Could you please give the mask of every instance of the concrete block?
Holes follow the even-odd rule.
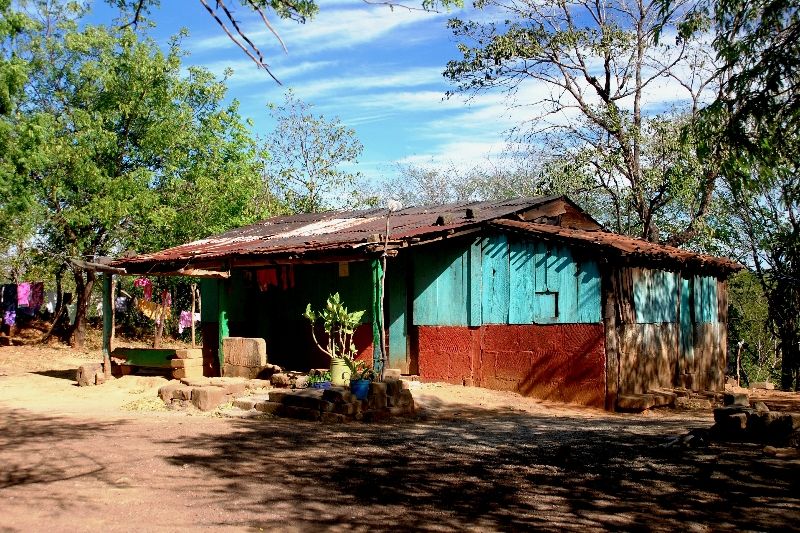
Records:
[[[753,404],[753,408],[760,412],[768,412],[769,410],[768,406],[763,402],[756,402]]]
[[[414,412],[413,405],[408,406],[404,406],[390,407],[388,410],[392,417],[399,417],[411,415]]]
[[[401,369],[385,369],[384,372],[384,381],[387,379],[394,379],[399,380],[401,377]]]
[[[264,367],[267,363],[266,344],[264,339],[260,338],[229,337],[223,339],[223,349],[224,363],[238,366],[255,367]]]
[[[354,394],[346,387],[331,387],[324,391],[321,398],[323,400],[339,404],[353,403],[356,399]]]
[[[353,415],[356,411],[356,407],[354,403],[337,403],[332,405],[331,412],[338,414],[347,415]]]
[[[187,377],[185,378],[181,378],[180,382],[187,386],[194,387],[207,386],[211,386],[211,379],[204,377]]]
[[[283,416],[285,413],[285,406],[280,403],[269,401],[256,402],[255,409],[264,413],[273,415],[278,416]]]
[[[257,403],[259,403],[259,400],[248,397],[242,397],[244,398],[239,398],[234,401],[233,407],[238,408],[244,410],[250,410],[254,408]]]
[[[297,392],[284,398],[282,403],[287,406],[301,407],[302,408],[320,410],[323,403],[332,405],[332,402],[324,402],[322,399],[323,390],[319,389],[304,389]]]
[[[265,388],[270,388],[271,384],[270,384],[269,380],[261,379],[249,379],[245,381],[245,386],[246,390],[253,390]]]
[[[624,395],[620,394],[617,398],[617,407],[622,410],[643,411],[651,408],[656,404],[653,395],[645,394],[638,394]]]
[[[723,403],[725,406],[734,405],[738,405],[746,407],[749,407],[749,398],[747,394],[737,393],[725,393],[723,397]]]
[[[375,382],[371,382],[369,386],[369,395],[380,394],[387,394],[387,383]]]
[[[386,394],[377,394],[368,397],[367,401],[370,410],[375,410],[384,409],[387,405],[387,398],[388,398]]]
[[[174,396],[174,391],[185,386],[179,382],[171,382],[159,388],[158,393],[159,397],[165,402],[169,402]]]
[[[674,406],[677,397],[674,393],[663,391],[653,390],[655,391],[647,391],[648,394],[652,394],[654,398],[654,407]]]
[[[282,373],[277,373],[272,375],[270,379],[271,385],[278,388],[287,388],[291,386],[291,379],[289,375]]]
[[[748,417],[747,413],[736,413],[729,416],[727,420],[724,424],[725,429],[732,431],[742,431],[746,429]]]
[[[319,421],[321,417],[321,414],[319,410],[295,406],[285,406],[285,410],[284,412],[286,417],[302,420],[315,421]]]
[[[750,383],[750,389],[773,390],[775,389],[775,385],[772,383],[768,381],[764,382],[754,382]]]
[[[89,363],[80,366],[77,371],[76,378],[78,385],[82,387],[89,386],[94,386],[96,383],[96,376],[98,373],[102,374],[103,370],[102,363]]]
[[[339,423],[343,422],[344,417],[340,414],[336,414],[331,412],[322,412],[320,418],[321,422],[326,423]]]
[[[190,378],[199,378],[204,376],[203,367],[199,366],[197,367],[179,368],[173,369],[172,374],[173,378],[177,379]]]
[[[404,390],[399,394],[395,396],[388,396],[388,406],[393,407],[406,407],[409,405],[413,405],[413,396],[409,390]]]
[[[197,387],[192,390],[192,396],[191,400],[193,405],[202,411],[210,411],[223,404],[227,401],[227,396],[224,388],[213,386],[208,386],[206,387]]]
[[[196,348],[194,349],[182,349],[174,351],[178,359],[203,359],[203,352],[202,348]]]

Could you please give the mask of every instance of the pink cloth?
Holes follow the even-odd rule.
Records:
[[[185,328],[191,327],[192,321],[192,313],[189,311],[181,311],[178,325],[179,333],[182,333]],[[195,313],[194,319],[195,323],[200,323],[201,317],[200,313]]]
[[[143,287],[144,291],[144,296],[145,300],[150,301],[152,298],[152,283],[150,279],[143,277],[139,277],[134,282],[134,287]]]
[[[44,282],[31,282],[31,291],[29,301],[29,307],[38,309],[44,305]]]
[[[28,307],[29,305],[31,293],[31,285],[29,282],[25,282],[18,285],[17,290],[17,305],[23,307]]]

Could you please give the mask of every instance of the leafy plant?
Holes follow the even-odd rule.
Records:
[[[321,374],[313,374],[308,376],[307,382],[308,384],[328,382],[331,380],[331,375],[329,370]]]
[[[312,338],[319,349],[331,357],[343,357],[346,362],[353,359],[357,352],[353,338],[356,328],[361,324],[365,310],[350,312],[342,303],[338,292],[328,297],[326,307],[318,313],[311,310],[311,304],[308,304],[303,316],[311,322]],[[324,330],[328,336],[328,341],[326,347],[322,346],[316,338],[314,327],[318,319],[322,320]]]
[[[369,367],[365,361],[357,361],[350,358],[345,358],[345,363],[348,367],[351,373],[351,380],[373,380],[377,378],[377,375],[372,368]]]

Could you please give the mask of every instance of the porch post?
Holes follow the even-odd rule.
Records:
[[[218,291],[219,335],[219,347],[218,356],[220,364],[220,376],[223,376],[224,366],[223,338],[229,337],[229,315],[228,311],[230,302],[229,293],[230,284],[229,280],[220,279],[218,282],[219,293]]]
[[[372,262],[372,281],[373,285],[372,296],[373,332],[373,370],[380,375],[383,366],[381,347],[381,323],[383,319],[381,315],[381,280],[383,271],[380,259],[374,259]]]
[[[107,379],[111,376],[110,362],[111,340],[113,323],[112,308],[112,280],[113,274],[109,273],[102,274],[103,298],[103,326],[102,349],[104,374]]]

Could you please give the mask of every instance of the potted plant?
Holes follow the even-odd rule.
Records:
[[[345,361],[351,374],[350,385],[351,392],[355,395],[358,400],[362,400],[366,399],[368,395],[370,382],[377,377],[375,372],[363,361],[356,361],[350,358],[346,358]]]
[[[326,389],[330,388],[331,384],[331,376],[330,371],[324,372],[326,373],[309,375],[307,383],[308,383],[310,387],[317,389]]]
[[[347,384],[350,377],[350,373],[347,361],[352,362],[357,352],[353,337],[356,329],[360,324],[365,311],[359,311],[349,312],[342,303],[338,292],[328,297],[325,308],[318,313],[311,310],[311,306],[309,303],[303,316],[310,321],[313,341],[319,349],[331,357],[331,384],[337,386],[343,386]],[[316,339],[314,327],[318,319],[322,320],[324,330],[329,338],[324,348]]]

